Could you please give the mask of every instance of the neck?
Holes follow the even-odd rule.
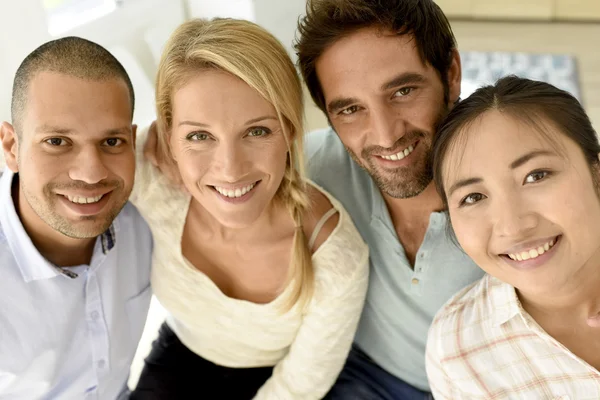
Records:
[[[525,310],[537,320],[539,318],[563,318],[566,320],[587,321],[588,325],[593,326],[600,327],[600,275],[598,268],[598,262],[592,263],[591,260],[577,274],[570,282],[558,291],[542,294],[531,294],[521,290],[517,290],[518,295]]]
[[[443,208],[443,203],[439,195],[436,190],[434,183],[432,182],[418,195],[410,198],[402,199],[394,198],[383,192],[383,196],[391,216],[394,221],[403,221],[408,223],[421,221],[424,219],[429,219],[430,214],[436,211],[441,211]]]
[[[282,217],[290,223],[290,228],[293,228],[293,221],[286,208],[280,203],[273,200],[260,216],[257,220],[246,226],[233,227],[225,225],[208,212],[199,202],[192,198],[192,214],[202,226],[202,232],[213,239],[223,243],[244,243],[256,241],[258,238],[262,238],[270,232],[272,232],[275,225],[281,224]]]
[[[86,265],[90,263],[96,238],[82,239],[70,238],[55,230],[43,221],[31,207],[22,192],[18,183],[13,184],[13,201],[18,215],[25,230],[35,246],[42,256],[50,262],[57,266],[64,267]]]

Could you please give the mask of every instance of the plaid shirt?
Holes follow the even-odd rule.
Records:
[[[600,399],[600,372],[575,355],[545,332],[521,306],[513,287],[487,274],[482,280],[464,289],[451,299],[438,313],[429,332],[426,361],[427,373],[435,399],[526,399],[573,400]]]

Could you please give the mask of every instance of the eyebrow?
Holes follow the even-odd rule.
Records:
[[[265,120],[272,120],[279,121],[279,119],[275,116],[270,115],[267,115],[263,116],[251,119],[245,122],[244,126],[248,125]],[[206,128],[210,127],[210,125],[203,123],[194,121],[190,121],[186,120],[185,121],[181,121],[177,126],[188,125],[199,127]]]
[[[516,169],[523,165],[532,159],[541,156],[555,156],[555,154],[547,150],[536,150],[519,157],[515,160],[509,165],[511,169]],[[474,184],[483,182],[483,179],[479,177],[473,177],[458,181],[452,185],[448,192],[448,197],[450,197],[453,192],[463,187],[468,186]]]
[[[409,84],[425,83],[427,80],[423,75],[416,73],[406,72],[408,73],[403,73],[393,78],[387,82],[382,85],[380,89],[381,91],[385,91],[390,89]]]
[[[515,169],[523,165],[530,160],[536,157],[543,156],[554,156],[555,154],[547,150],[536,150],[522,156],[518,158],[510,164],[510,169]]]
[[[328,108],[328,112],[332,114],[355,103],[359,101],[357,98],[337,98],[328,103],[327,110]]]
[[[399,75],[384,83],[380,88],[381,91],[386,91],[390,89],[410,84],[424,83],[428,80],[423,75],[416,73],[407,72]],[[328,112],[332,114],[355,103],[359,102],[358,98],[350,97],[348,98],[337,98],[328,103],[327,108]]]
[[[484,180],[483,179],[479,177],[472,177],[474,178],[470,178],[464,179],[454,183],[449,189],[447,197],[449,197],[457,190],[466,186],[472,185],[473,184],[480,183]]]
[[[74,135],[78,132],[72,129],[49,125],[42,125],[35,130],[35,134],[49,134],[47,133],[69,136]],[[119,128],[109,129],[103,132],[107,136],[116,136],[126,134],[131,134],[132,132],[131,128],[127,126]]]

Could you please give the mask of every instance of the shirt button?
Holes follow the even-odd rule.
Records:
[[[101,369],[104,368],[105,364],[105,360],[102,359],[97,362],[98,369],[99,368]]]
[[[425,253],[421,253],[420,256],[420,258],[424,258],[425,257]]]
[[[92,321],[93,320],[97,320],[99,316],[99,312],[97,311],[93,311],[91,314]]]
[[[415,278],[413,278],[411,282],[413,285],[418,285],[419,283],[419,279]]]

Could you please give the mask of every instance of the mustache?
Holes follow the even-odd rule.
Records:
[[[101,181],[97,183],[93,184],[88,184],[84,182],[80,181],[75,181],[68,183],[51,183],[46,186],[47,191],[68,190],[72,189],[81,190],[91,191],[101,189],[109,189],[113,190],[123,187],[123,181],[115,180],[105,181]]]
[[[409,146],[411,144],[415,142],[416,140],[424,138],[428,135],[426,132],[418,130],[414,130],[407,133],[395,142],[393,146],[387,148],[385,147],[375,145],[366,147],[362,150],[361,154],[363,158],[367,158],[373,154],[384,153],[394,153]]]

